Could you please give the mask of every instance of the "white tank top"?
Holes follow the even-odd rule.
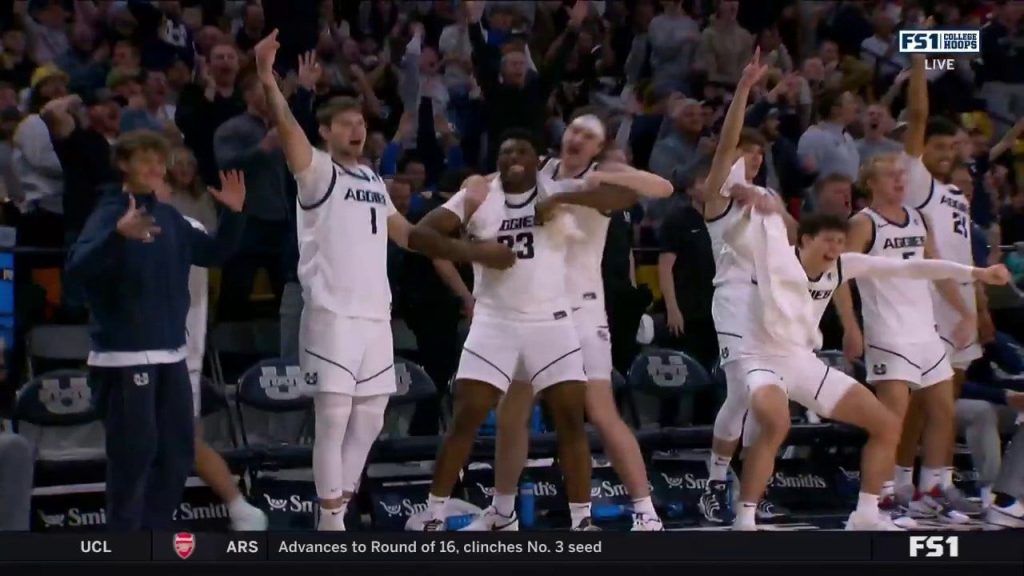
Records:
[[[571,303],[566,288],[565,270],[568,241],[560,235],[555,226],[538,226],[535,222],[535,205],[539,198],[539,191],[535,188],[523,194],[504,194],[500,225],[496,228],[484,225],[481,219],[482,208],[466,223],[464,204],[466,191],[460,190],[444,206],[463,221],[470,236],[479,240],[495,240],[509,245],[517,256],[516,264],[506,270],[498,270],[474,264],[474,296],[476,300],[475,314],[515,321],[547,321],[566,318],[571,311]],[[563,191],[579,189],[579,181],[552,181],[539,177],[539,185],[548,194],[553,195]]]
[[[817,278],[808,278],[808,288],[812,301],[815,321],[820,324],[821,319],[830,303],[835,290],[842,284],[844,280],[842,272],[842,258],[840,257],[824,272]]]
[[[584,237],[572,241],[567,245],[566,268],[566,284],[573,307],[592,306],[604,310],[604,294],[602,272],[602,263],[610,218],[601,212],[589,207],[571,205],[567,207]],[[561,163],[558,159],[548,157],[539,170],[540,174],[554,181],[559,179],[558,170]],[[592,161],[578,174],[572,175],[571,178],[582,179],[597,168],[598,162]]]
[[[914,343],[927,341],[935,337],[935,326],[930,289],[931,282],[926,280],[903,278],[862,278],[857,281],[861,296],[865,338],[868,343]],[[897,259],[923,259],[928,231],[923,217],[919,211],[904,207],[906,217],[903,224],[890,221],[870,208],[861,211],[871,219],[873,226],[873,238],[866,254]]]
[[[312,164],[296,176],[299,188],[298,210],[299,278],[307,307],[327,309],[344,316],[386,321],[390,319],[391,296],[387,273],[388,218],[396,212],[383,181],[372,169],[361,165],[355,168],[348,168],[335,164],[327,153],[314,149]]]

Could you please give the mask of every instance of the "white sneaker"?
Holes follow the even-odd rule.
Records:
[[[519,527],[519,521],[514,509],[510,517],[500,514],[493,506],[489,506],[468,525],[459,531],[518,531]]]
[[[1009,506],[1001,507],[994,504],[988,508],[985,518],[987,523],[1009,528],[1024,528],[1024,505],[1018,500]]]
[[[319,518],[317,528],[318,531],[345,531],[344,518],[344,508],[337,511],[328,511],[321,508],[319,511]]]
[[[909,515],[909,510],[900,504],[895,494],[889,494],[881,498],[879,504],[879,513],[900,528],[907,530],[913,530],[919,527],[917,521]]]
[[[663,531],[664,527],[662,522],[658,517],[640,513],[633,513],[633,523],[631,531]]]
[[[947,524],[962,525],[970,522],[970,516],[954,509],[947,498],[945,493],[938,485],[928,492],[922,492],[910,503],[910,510],[928,516],[932,516]]]
[[[733,523],[731,530],[734,531],[758,531],[757,525],[752,523],[751,524],[747,524]]]
[[[899,526],[886,514],[870,515],[867,517],[854,511],[848,518],[845,529],[848,531],[905,531]]]
[[[432,519],[432,514],[428,511],[424,510],[410,515],[405,524],[405,530],[417,532],[424,531],[424,525]]]
[[[240,512],[231,516],[231,529],[234,531],[266,531],[268,528],[268,517],[262,510],[250,504],[246,503]]]

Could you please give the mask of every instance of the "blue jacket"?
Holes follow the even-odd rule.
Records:
[[[127,210],[128,196],[117,186],[108,188],[86,223],[83,231],[69,251],[65,269],[67,288],[71,290],[81,290],[92,313],[91,337],[94,351],[127,352],[176,349],[184,346],[186,335],[185,321],[190,304],[188,282],[191,265],[209,267],[222,263],[233,251],[239,242],[245,218],[225,210],[220,222],[218,236],[214,238],[195,228],[172,206],[160,202],[151,194],[135,195],[136,207],[145,208],[162,231],[149,243],[127,239],[116,231],[117,222]]]

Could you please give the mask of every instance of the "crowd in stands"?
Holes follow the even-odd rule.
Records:
[[[450,196],[469,174],[493,171],[498,134],[514,126],[531,129],[555,152],[573,110],[594,105],[607,121],[616,147],[632,165],[670,179],[676,193],[669,199],[639,205],[612,225],[605,265],[610,316],[648,309],[659,318],[656,343],[683,349],[709,367],[716,363],[717,347],[710,311],[714,260],[694,192],[701,186],[734,85],[755,47],[772,69],[752,94],[745,122],[765,139],[765,160],[755,182],[781,192],[794,216],[816,209],[848,216],[865,201],[855,183],[861,165],[876,154],[899,151],[909,58],[897,46],[897,30],[926,28],[981,30],[981,55],[957,54],[955,68],[928,71],[931,111],[959,123],[960,187],[969,192],[979,259],[1006,260],[1019,282],[1024,276],[1024,258],[997,246],[1024,242],[1024,182],[1018,138],[1024,134],[1024,2],[965,0],[798,1],[794,0],[421,1],[265,0],[18,0],[0,5],[0,195],[2,224],[16,229],[18,326],[7,361],[18,357],[18,341],[28,328],[40,322],[83,322],[88,316],[75,294],[61,292],[59,277],[32,272],[59,263],[98,201],[98,189],[121,178],[109,158],[117,137],[136,130],[157,130],[173,144],[168,176],[176,208],[214,229],[218,209],[206,189],[220,170],[241,170],[245,176],[247,225],[239,249],[218,273],[211,316],[214,322],[281,317],[283,356],[294,355],[300,297],[296,276],[295,188],[252,63],[252,46],[272,28],[280,29],[279,75],[296,117],[316,136],[314,110],[325,99],[343,94],[359,97],[370,129],[363,160],[385,178],[396,207],[414,221]],[[423,257],[396,249],[389,257],[396,313],[418,337],[422,363],[440,387],[447,383],[459,358],[458,324],[473,313],[470,274],[452,274]],[[1001,331],[1022,338],[1024,325],[1018,314],[995,317]],[[628,367],[634,334],[619,335],[615,366]],[[16,361],[3,394],[2,407],[20,383]],[[841,349],[841,337],[826,319],[826,346]],[[697,417],[711,422],[714,408]]]

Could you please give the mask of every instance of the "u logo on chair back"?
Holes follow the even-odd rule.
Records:
[[[19,391],[15,409],[15,419],[39,426],[71,426],[89,423],[97,419],[98,415],[95,409],[95,395],[85,372],[74,370],[61,370],[44,374],[30,381]]]
[[[272,412],[286,412],[302,409],[311,405],[310,385],[299,366],[281,359],[274,359],[261,362],[246,371],[240,379],[238,392],[239,400],[253,407]]]

